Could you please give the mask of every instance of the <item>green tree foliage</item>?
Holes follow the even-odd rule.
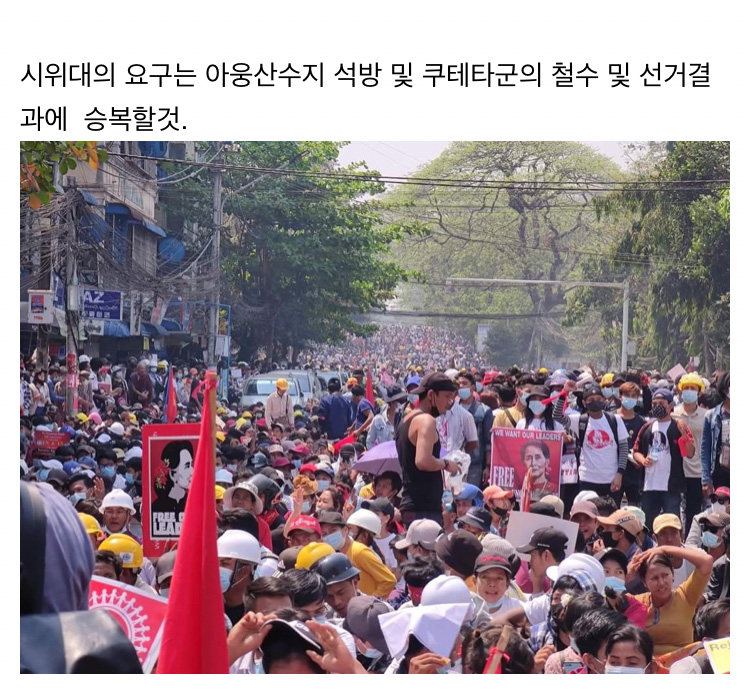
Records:
[[[353,322],[351,315],[382,307],[393,297],[396,285],[407,277],[405,271],[387,257],[388,246],[409,230],[404,224],[385,224],[370,198],[384,190],[383,184],[366,179],[339,179],[226,170],[223,179],[225,221],[221,246],[221,301],[232,305],[232,335],[248,358],[260,347],[272,358],[282,358],[290,347],[297,350],[309,342],[341,341],[349,333],[365,336],[373,328]],[[283,168],[309,172],[340,172],[353,174],[365,165],[361,163],[340,169],[336,162],[341,142],[241,142],[224,155],[227,163],[274,169]],[[211,191],[207,172],[180,183],[180,195],[167,197],[170,211],[209,230],[211,222]]]
[[[393,255],[402,265],[418,273],[427,286],[410,286],[403,294],[404,303],[410,307],[461,313],[557,313],[565,311],[567,288],[553,285],[529,285],[512,287],[462,288],[447,293],[442,287],[448,277],[535,279],[557,279],[580,278],[580,259],[601,252],[624,231],[616,222],[598,220],[593,202],[598,193],[586,191],[586,182],[621,180],[622,174],[612,161],[579,142],[457,142],[417,173],[414,177],[455,179],[468,182],[462,187],[415,185],[402,186],[388,194],[382,203],[389,219],[417,222],[424,232],[408,236],[394,247]],[[570,344],[554,320],[518,320],[496,323],[490,334],[491,357],[499,363],[533,363],[539,352],[538,340],[542,339],[542,356],[560,356],[567,349],[579,354],[584,343]],[[458,323],[469,333],[476,328],[476,322],[467,320]],[[492,185],[522,182],[516,189],[498,189]],[[570,190],[573,184],[583,183],[583,189]]]
[[[640,175],[644,181],[695,181],[673,186],[676,190],[660,186],[658,190],[621,192],[598,200],[600,213],[604,219],[626,220],[629,227],[626,233],[611,247],[611,258],[586,261],[585,271],[592,276],[630,278],[633,285],[632,332],[638,346],[638,359],[646,365],[667,368],[678,362],[686,363],[690,355],[703,356],[702,370],[712,371],[716,365],[729,366],[729,191],[725,185],[701,182],[729,179],[729,142],[671,142],[663,156],[651,160],[651,167]],[[580,309],[594,306],[601,311],[606,325],[617,320],[617,307],[586,290],[580,290],[569,306],[570,320],[575,320]],[[717,364],[717,354],[723,363]]]

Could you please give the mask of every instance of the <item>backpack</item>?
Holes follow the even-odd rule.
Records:
[[[580,457],[582,446],[589,420],[589,416],[588,413],[581,413],[579,420],[578,435],[576,445],[576,458],[580,464]],[[604,411],[603,414],[607,420],[614,436],[615,446],[619,447],[619,441],[617,421],[614,414]]]

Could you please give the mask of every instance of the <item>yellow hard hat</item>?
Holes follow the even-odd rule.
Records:
[[[421,366],[417,366],[416,369],[416,371],[421,372],[423,371],[423,367]]]
[[[374,483],[370,483],[362,487],[358,495],[364,499],[370,499],[375,496],[374,487]]]
[[[219,431],[216,432],[216,437],[220,442],[224,442],[226,437],[226,436],[223,432]]]
[[[215,486],[215,500],[223,500],[225,494],[225,490],[222,486],[216,485]]]
[[[242,416],[235,421],[234,427],[239,430],[241,430],[246,426],[248,422]]]
[[[690,385],[699,387],[699,391],[703,392],[705,388],[702,378],[696,373],[690,373],[683,376],[680,380],[678,386],[678,391],[682,392],[683,386]]]
[[[276,380],[274,384],[275,384],[276,388],[280,389],[281,390],[287,390],[289,387],[288,381],[283,378],[281,378]]]
[[[538,372],[541,374],[546,374],[548,371],[549,370],[544,367],[540,367]]]
[[[227,414],[227,410],[228,411],[225,407],[218,407],[216,411],[217,415],[221,416]]]
[[[610,385],[613,383],[615,375],[614,373],[607,373],[602,376],[600,383],[601,386]]]
[[[83,413],[78,413],[77,416],[78,421],[84,424],[88,422],[89,419],[88,419],[87,415]]]
[[[164,360],[162,360],[158,362],[157,366],[158,368],[167,369],[168,367],[168,362]]]
[[[103,535],[103,531],[101,527],[96,518],[88,514],[84,513],[77,513],[82,522],[86,530],[87,534],[94,534],[98,536]]]
[[[324,542],[313,542],[303,547],[300,551],[297,557],[295,568],[300,569],[309,569],[318,560],[328,555],[335,553],[335,550],[328,544]]]
[[[106,550],[111,551],[119,556],[123,563],[123,568],[141,568],[143,561],[143,548],[136,540],[131,537],[124,534],[117,533],[111,535],[101,543],[99,550]]]

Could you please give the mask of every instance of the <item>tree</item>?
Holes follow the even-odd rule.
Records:
[[[404,293],[404,303],[461,313],[551,313],[567,303],[567,288],[554,285],[532,284],[521,287],[459,288],[448,294],[442,287],[450,276],[550,280],[580,278],[580,259],[601,252],[624,231],[616,222],[598,220],[593,202],[598,193],[590,190],[592,182],[621,180],[622,173],[611,160],[578,142],[457,142],[431,163],[421,169],[414,177],[455,180],[460,187],[406,185],[388,194],[382,205],[391,220],[410,220],[421,225],[423,233],[410,235],[394,247],[393,256],[404,266],[418,273],[429,283],[425,290],[415,287]],[[553,321],[539,320],[526,326],[519,319],[494,326],[492,343],[498,345],[513,339],[525,342],[523,359],[514,351],[514,361],[531,363],[536,357],[540,341],[577,349],[555,330]],[[475,329],[476,321],[462,321],[467,331]],[[507,364],[503,354],[495,352],[497,358]]]
[[[686,142],[669,142],[664,153],[650,160],[650,167],[641,173],[640,179],[650,184],[643,190],[636,189],[607,196],[597,201],[602,218],[624,220],[628,223],[627,233],[611,246],[609,258],[588,261],[586,271],[593,276],[630,278],[633,286],[633,335],[638,345],[639,358],[651,365],[667,368],[678,362],[686,363],[690,355],[703,355],[702,371],[713,372],[717,356],[728,366],[729,341],[729,184],[706,182],[729,180],[729,142]],[[569,306],[571,319],[576,319],[578,309],[595,307],[602,312],[605,324],[614,319],[613,307],[587,290],[581,290]],[[671,186],[668,181],[685,181]]]
[[[393,295],[398,283],[406,278],[406,272],[386,257],[389,245],[410,231],[406,224],[385,224],[374,203],[365,199],[383,191],[384,185],[367,178],[342,178],[316,177],[305,173],[354,174],[364,163],[339,169],[336,161],[341,142],[241,142],[235,147],[238,151],[224,153],[227,163],[272,169],[293,169],[302,173],[293,175],[267,174],[244,170],[227,170],[223,177],[226,221],[222,234],[221,301],[232,304],[232,334],[248,359],[261,347],[271,360],[284,358],[289,348],[299,349],[307,343],[341,341],[348,333],[365,336],[374,328],[354,322],[351,315],[382,307]],[[207,172],[180,183],[179,194],[167,199],[170,210],[210,229],[210,189]]]
[[[75,169],[78,161],[86,161],[96,170],[100,161],[107,161],[107,150],[96,146],[97,142],[45,141],[22,141],[20,148],[20,192],[27,197],[31,209],[38,209],[44,204],[49,203],[50,196],[55,190],[53,175],[54,165],[57,164],[61,175],[65,175],[67,171]]]

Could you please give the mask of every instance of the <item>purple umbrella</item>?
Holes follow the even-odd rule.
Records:
[[[389,441],[377,445],[363,454],[352,467],[355,471],[369,473],[375,476],[379,475],[387,471],[395,472],[401,476],[401,466],[397,453],[395,441]],[[441,448],[441,457],[448,455],[447,450]]]

